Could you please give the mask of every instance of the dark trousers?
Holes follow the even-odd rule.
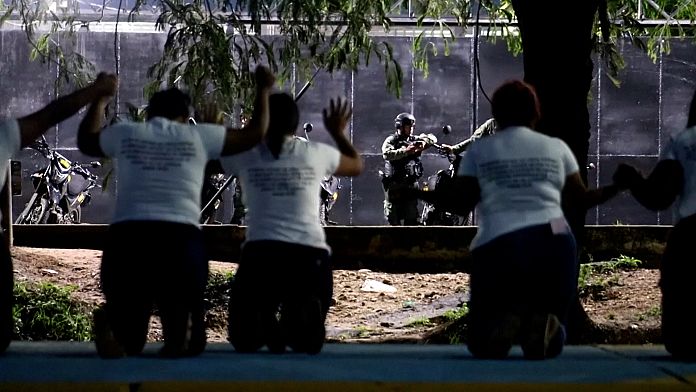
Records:
[[[155,305],[159,311],[163,329],[165,345],[177,349],[188,345],[189,354],[194,355],[204,350],[206,338],[205,327],[204,292],[208,275],[208,266],[202,233],[196,226],[175,223],[144,221],[111,224],[103,254],[101,268],[101,282],[106,301],[105,307],[108,320],[115,338],[130,356],[140,353],[146,343],[150,316]],[[188,340],[189,322],[191,335]]]
[[[389,190],[385,191],[384,211],[385,217],[390,225],[395,225],[412,226],[419,225],[418,199],[414,198],[406,197],[393,198],[391,194],[392,189],[395,193],[399,193],[409,189],[414,190],[418,189],[418,181],[413,182],[399,183],[391,184]]]
[[[696,234],[696,214],[681,220],[675,225],[669,236],[662,260],[660,286],[662,293],[662,334],[666,350],[680,359],[696,360],[696,334],[694,329],[692,305],[696,299],[696,286],[693,281],[696,276],[696,255],[693,244]]]
[[[500,331],[504,323],[509,322],[511,314],[523,320],[533,315],[553,314],[565,325],[568,309],[577,287],[576,267],[577,263],[575,242],[572,234],[554,235],[549,224],[545,224],[518,230],[501,236],[477,248],[472,251],[472,269],[470,277],[470,287],[471,291],[469,321],[468,344],[471,351],[485,352],[489,343],[495,331]],[[504,350],[505,354],[513,342],[509,342]]]
[[[292,305],[314,298],[320,302],[322,323],[324,322],[332,301],[333,289],[333,276],[328,250],[278,241],[253,241],[245,244],[242,251],[239,267],[231,283],[229,314],[229,339],[238,351],[254,351],[269,343],[280,330],[280,323],[285,318],[290,318],[286,312],[296,308]]]
[[[13,271],[11,255],[8,248],[4,244],[4,235],[0,233],[0,323],[0,353],[3,353],[9,345],[13,335],[14,324],[13,323],[13,306],[14,302],[13,291]]]

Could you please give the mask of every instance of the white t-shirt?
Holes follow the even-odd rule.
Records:
[[[696,127],[691,127],[671,135],[669,140],[661,155],[661,159],[666,160],[677,160],[681,165],[684,172],[684,180],[682,192],[675,202],[674,215],[675,223],[684,218],[696,213]]]
[[[564,217],[561,207],[561,192],[568,176],[579,171],[577,161],[568,146],[560,139],[549,137],[524,127],[510,127],[490,136],[479,140],[471,145],[462,160],[459,171],[459,176],[469,176],[477,178],[481,191],[481,200],[477,206],[479,221],[478,231],[471,245],[472,249],[492,240],[501,235],[527,227],[547,223]]]
[[[319,213],[320,197],[320,183],[324,176],[335,172],[339,164],[340,154],[334,147],[321,143],[309,142],[289,137],[284,141],[279,158],[275,159],[264,142],[249,150],[233,156],[223,157],[222,161],[225,171],[237,173],[240,179],[244,204],[247,208],[246,223],[247,221],[246,241],[271,240],[298,244],[330,250],[325,238],[325,233],[320,223]]]
[[[17,121],[11,118],[10,120],[0,121],[0,191],[4,186],[6,181],[9,159],[15,155],[20,149],[21,139],[19,125]],[[0,218],[2,217],[1,210],[0,212]]]
[[[226,130],[223,126],[211,124],[190,125],[157,117],[145,122],[121,122],[108,127],[101,132],[100,145],[106,156],[114,158],[118,177],[116,185],[117,195],[115,214],[112,222],[139,220],[158,221],[190,224],[198,226],[201,212],[201,191],[204,179],[204,167],[209,160],[219,158],[224,144]]]
[[[17,120],[12,119],[10,120],[0,121],[0,140],[2,141],[0,144],[0,189],[4,187],[7,176],[6,175],[10,158],[14,156],[20,149],[21,139],[19,125]]]

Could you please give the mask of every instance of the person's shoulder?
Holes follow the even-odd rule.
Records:
[[[392,142],[396,139],[396,135],[393,133],[392,133],[385,138],[385,142]]]
[[[328,143],[323,142],[319,141],[312,141],[311,144],[317,148],[328,149],[336,150],[336,147]]]
[[[668,132],[668,137],[675,143],[683,142],[692,141],[696,138],[696,126],[691,127],[679,129],[674,129]]]
[[[19,127],[17,119],[11,118],[0,119],[0,131],[7,133],[12,131],[15,130],[19,131]]]
[[[146,122],[138,122],[126,120],[124,121],[119,121],[108,125],[102,129],[102,132],[111,132],[115,131],[122,132],[132,130],[136,130],[146,126]]]

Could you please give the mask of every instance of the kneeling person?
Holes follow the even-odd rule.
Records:
[[[95,312],[95,338],[98,352],[103,358],[139,354],[145,346],[152,307],[156,305],[160,312],[164,337],[164,346],[159,354],[169,357],[196,355],[203,351],[206,341],[203,298],[208,272],[208,267],[202,232],[199,226],[201,195],[205,165],[210,160],[249,149],[260,141],[268,125],[267,101],[275,77],[266,69],[260,66],[256,72],[256,114],[243,132],[215,124],[188,124],[191,98],[176,88],[157,92],[148,103],[146,123],[124,122],[100,129],[101,114],[108,101],[100,100],[93,103],[79,128],[78,145],[83,153],[93,156],[108,156],[114,158],[118,175],[116,207],[104,249],[101,267],[101,282],[106,302],[105,307]]]
[[[348,104],[340,99],[324,110],[324,124],[336,144],[337,149],[326,144],[304,141],[293,136],[299,123],[298,108],[292,97],[287,94],[274,94],[269,98],[270,116],[269,128],[263,143],[244,153],[222,160],[225,171],[237,173],[242,184],[247,212],[247,229],[238,270],[232,282],[229,309],[229,340],[238,352],[253,352],[266,345],[274,352],[283,352],[287,346],[298,352],[314,354],[321,350],[325,337],[324,322],[332,299],[333,282],[330,252],[319,217],[319,185],[324,175],[356,176],[362,171],[362,160],[343,132],[351,114]]]

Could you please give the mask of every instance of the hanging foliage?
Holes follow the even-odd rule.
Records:
[[[168,33],[162,57],[149,68],[150,81],[146,88],[146,96],[161,87],[174,85],[187,88],[195,100],[211,98],[221,102],[229,112],[236,103],[250,103],[253,90],[252,70],[258,63],[268,64],[278,74],[280,82],[292,88],[291,82],[307,80],[318,69],[331,73],[341,70],[357,70],[375,61],[383,65],[386,88],[397,96],[401,94],[403,72],[389,43],[382,38],[395,26],[394,15],[413,21],[414,30],[413,53],[414,66],[427,77],[429,60],[434,56],[448,55],[453,41],[467,33],[474,33],[491,40],[503,39],[513,54],[519,54],[522,47],[511,0],[415,0],[409,1],[377,0],[157,0],[153,1],[137,0],[128,14],[128,21],[137,20],[141,13],[156,11],[156,27]],[[595,50],[606,64],[607,73],[616,84],[624,64],[616,45],[619,39],[628,38],[655,60],[660,52],[670,52],[667,37],[694,37],[695,2],[687,0],[606,0],[595,24]],[[0,5],[0,23],[21,22],[31,49],[32,58],[58,66],[57,88],[67,80],[80,86],[92,79],[95,73],[93,65],[73,49],[76,29],[104,18],[105,2],[98,8],[102,15],[90,20],[81,20],[78,13],[52,10],[45,1],[11,0]],[[549,34],[558,34],[566,15],[558,15],[558,20],[550,21]]]

